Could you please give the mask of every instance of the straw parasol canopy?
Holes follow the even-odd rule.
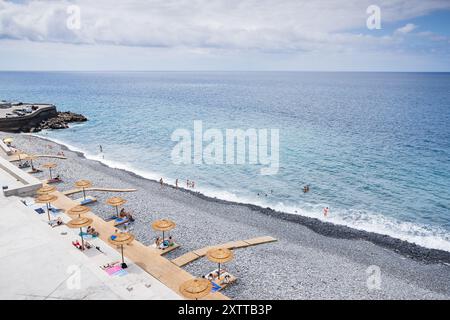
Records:
[[[92,187],[92,182],[88,180],[80,180],[75,182],[75,186],[78,188],[83,189]]]
[[[134,235],[133,235],[129,233],[116,233],[114,234],[108,238],[108,240],[111,244],[116,245],[121,247],[122,263],[122,267],[123,269],[127,268],[127,264],[124,262],[123,247],[124,245],[129,244],[135,239]]]
[[[86,200],[86,194],[85,189],[88,188],[92,187],[92,185],[91,181],[87,180],[80,180],[75,182],[75,186],[82,189],[83,193],[84,200]]]
[[[212,284],[209,280],[205,279],[195,278],[196,279],[189,280],[181,284],[179,288],[180,293],[184,296],[191,299],[198,299],[203,297],[207,295],[211,292],[212,288]]]
[[[54,163],[46,163],[42,165],[45,168],[49,169],[49,171],[50,179],[52,179],[52,169],[56,167],[57,165]]]
[[[114,233],[108,240],[109,242],[114,245],[125,245],[131,243],[135,238],[135,236],[129,233]]]
[[[162,231],[163,235],[163,240],[164,242],[165,232],[168,231],[169,231],[175,228],[176,224],[173,221],[165,219],[161,219],[163,220],[156,220],[156,221],[152,223],[152,228],[157,231]]]
[[[108,199],[107,199],[106,203],[116,208],[116,214],[118,217],[119,213],[118,207],[126,203],[127,201],[125,199],[118,197],[113,197]]]
[[[46,163],[42,165],[44,168],[51,169],[55,168],[57,165],[54,163]]]
[[[46,194],[42,194],[35,198],[35,202],[38,203],[51,203],[57,200],[59,198],[55,195]]]
[[[106,203],[109,205],[117,207],[118,206],[120,206],[126,203],[127,201],[125,199],[118,197],[113,197],[108,199],[107,199]]]
[[[53,194],[45,193],[47,194],[42,194],[35,198],[35,202],[38,203],[45,203],[47,208],[48,219],[50,222],[50,208],[49,204],[56,201],[59,198],[55,195],[51,195]]]
[[[67,213],[70,215],[78,215],[79,218],[81,215],[86,213],[90,211],[90,208],[80,205],[78,205],[68,210]]]
[[[214,248],[216,249],[211,249],[207,251],[206,255],[208,259],[210,261],[218,263],[218,277],[220,280],[220,267],[222,263],[224,263],[228,262],[232,260],[234,256],[232,251],[226,248]]]
[[[48,185],[44,185],[44,186],[37,190],[37,194],[41,195],[46,194],[48,194],[56,191],[56,187]]]
[[[232,260],[234,256],[232,251],[226,248],[215,248],[217,249],[212,249],[207,252],[207,257],[210,261],[218,263],[224,263],[228,262]]]
[[[86,227],[92,224],[93,223],[93,219],[85,217],[77,217],[79,218],[75,218],[68,222],[66,225],[71,228],[81,228]]]
[[[161,219],[163,220],[156,220],[156,221],[152,223],[152,228],[157,231],[169,231],[175,228],[176,224],[173,221],[165,219]]]
[[[84,244],[83,233],[82,228],[85,227],[89,226],[93,223],[93,219],[88,218],[84,217],[79,217],[74,219],[73,219],[66,224],[69,228],[79,228],[80,230],[80,235],[82,243],[81,248],[84,249]]]

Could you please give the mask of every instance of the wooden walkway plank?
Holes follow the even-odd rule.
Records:
[[[89,191],[108,192],[134,192],[138,190],[136,189],[126,189],[106,188],[102,188],[94,187],[92,188],[86,188],[85,191]],[[82,192],[82,189],[70,189],[72,190],[63,191],[62,193],[67,196],[70,195]]]
[[[186,253],[172,260],[172,263],[180,267],[190,263],[206,255],[207,251],[213,248],[221,248],[234,249],[243,248],[255,245],[273,242],[278,240],[270,236],[259,237],[245,240],[231,241],[226,243],[213,246],[209,246]]]

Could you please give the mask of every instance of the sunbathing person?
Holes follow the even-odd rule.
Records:
[[[99,234],[93,227],[89,226],[87,228],[87,234],[92,235],[94,237],[98,237],[99,235]]]
[[[135,221],[134,220],[134,219],[130,213],[126,212],[124,208],[122,208],[119,214],[119,218],[123,218],[122,219],[126,218],[131,222]]]
[[[156,248],[157,247],[159,247],[161,245],[162,241],[160,238],[161,237],[157,237],[155,241]]]
[[[52,227],[52,228],[63,225],[64,224],[61,218],[59,216],[56,220],[52,221],[49,222],[49,223]]]
[[[230,282],[231,277],[230,276],[228,273],[227,275],[225,275],[223,282],[225,284],[229,284]]]

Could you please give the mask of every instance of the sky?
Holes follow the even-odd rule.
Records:
[[[76,70],[110,71],[119,70],[145,71],[158,70],[252,70],[321,71],[419,71],[450,72],[450,0],[202,0],[72,0],[22,0],[10,1],[0,0],[0,70]]]

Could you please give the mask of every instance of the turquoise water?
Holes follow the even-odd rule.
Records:
[[[236,201],[253,203],[295,213],[323,219],[322,208],[330,206],[328,221],[386,234],[430,247],[450,250],[450,73],[324,73],[270,72],[181,72],[105,73],[4,73],[0,75],[0,99],[55,103],[61,109],[85,114],[91,121],[67,130],[43,132],[39,134],[63,143],[111,166],[128,169],[148,178],[157,179],[161,177],[173,184],[178,177],[183,187],[186,179],[195,180],[197,190],[209,195]],[[224,130],[228,128],[263,128],[280,130],[280,168],[278,174],[266,176],[260,174],[260,165],[173,165],[170,153],[176,143],[171,140],[171,133],[180,127],[193,131],[193,120],[201,120],[204,127]],[[302,186],[309,183],[311,191],[304,195]],[[103,145],[103,154],[98,148]]]

